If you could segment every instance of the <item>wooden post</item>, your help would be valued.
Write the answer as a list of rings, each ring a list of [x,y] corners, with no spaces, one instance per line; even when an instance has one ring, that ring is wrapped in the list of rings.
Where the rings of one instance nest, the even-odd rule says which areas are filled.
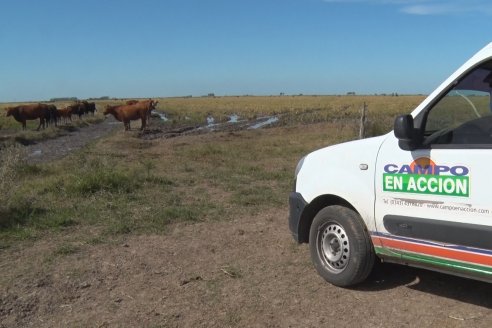
[[[367,110],[367,106],[365,102],[364,103],[362,109],[361,117],[360,122],[359,139],[363,139],[365,136],[366,115]]]

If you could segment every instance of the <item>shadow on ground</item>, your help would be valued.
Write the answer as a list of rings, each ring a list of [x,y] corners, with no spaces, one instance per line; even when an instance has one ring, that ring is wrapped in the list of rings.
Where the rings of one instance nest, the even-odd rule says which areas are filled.
[[[385,263],[377,265],[369,277],[366,282],[354,288],[361,291],[379,291],[391,289],[402,286],[418,291],[467,303],[488,308],[492,308],[492,298],[489,297],[492,293],[492,285],[488,283],[427,270],[400,265]]]

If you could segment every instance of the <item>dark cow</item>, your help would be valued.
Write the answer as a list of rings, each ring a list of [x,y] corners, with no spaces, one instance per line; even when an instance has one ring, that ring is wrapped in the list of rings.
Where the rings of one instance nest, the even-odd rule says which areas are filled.
[[[78,102],[80,111],[80,113],[85,114],[90,113],[88,112],[92,113],[93,116],[96,111],[97,111],[95,103],[91,102],[88,102],[85,100]]]
[[[94,114],[97,110],[96,105],[94,102],[88,102],[87,104],[87,108],[88,112],[91,112],[93,116]]]
[[[66,124],[68,120],[71,122],[72,122],[71,115],[72,117],[72,109],[69,105],[68,107],[61,109],[57,110],[57,115],[59,119],[63,118],[64,123]]]
[[[76,103],[68,106],[66,107],[70,109],[72,115],[77,115],[79,118],[80,120],[81,116],[85,113],[85,106],[78,102]]]
[[[48,113],[48,117],[46,120],[46,124],[49,125],[54,124],[56,127],[59,119],[58,111],[55,105],[47,105]]]

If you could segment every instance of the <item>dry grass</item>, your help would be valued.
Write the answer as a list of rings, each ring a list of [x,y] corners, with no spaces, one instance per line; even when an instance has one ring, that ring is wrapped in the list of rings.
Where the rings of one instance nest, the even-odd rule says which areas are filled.
[[[13,197],[17,184],[16,182],[19,177],[19,172],[17,169],[22,162],[24,158],[24,153],[21,147],[17,146],[18,147],[7,147],[0,150],[0,212],[3,212],[11,206]]]
[[[158,102],[157,110],[164,112],[172,120],[168,123],[177,125],[188,124],[204,124],[208,115],[212,115],[218,122],[228,121],[230,114],[237,114],[242,119],[253,119],[259,117],[276,115],[280,119],[278,125],[290,126],[298,123],[309,124],[320,122],[326,122],[346,124],[347,122],[351,124],[360,118],[360,111],[364,103],[368,105],[369,135],[375,135],[385,133],[391,129],[394,117],[400,114],[407,113],[416,107],[424,98],[423,96],[272,96],[258,97],[254,96],[243,96],[239,97],[211,97],[189,98],[157,98]],[[34,131],[39,121],[28,121],[28,131],[22,131],[20,123],[16,122],[13,118],[3,115],[3,109],[20,103],[5,103],[0,105],[0,140],[23,142],[23,143],[55,137],[64,133],[64,129],[51,127],[42,131]],[[127,99],[113,100],[95,101],[98,111],[95,117],[85,116],[82,121],[75,118],[70,125],[79,126],[103,120],[102,109],[108,104],[123,104]],[[61,109],[71,102],[55,102],[54,105]]]
[[[223,122],[228,121],[231,114],[236,114],[242,119],[253,119],[268,116],[276,116],[279,120],[275,125],[280,126],[290,126],[298,124],[310,124],[322,122],[326,122],[344,125],[352,125],[357,123],[360,117],[362,107],[366,104],[368,108],[367,116],[368,120],[366,136],[382,135],[392,129],[394,118],[398,115],[411,112],[424,98],[423,96],[274,96],[262,97],[246,96],[244,97],[218,97],[186,98],[165,98],[159,99],[158,110],[165,112],[174,124],[204,124],[208,115],[215,117],[215,122]]]
[[[279,127],[265,130],[216,133],[165,140],[149,141],[138,139],[135,134],[119,132],[95,144],[60,161],[39,165],[22,166],[22,172],[17,168],[15,179],[16,188],[9,190],[13,198],[28,194],[29,203],[8,217],[0,234],[5,246],[19,239],[36,237],[45,231],[55,232],[82,226],[97,227],[98,232],[94,238],[100,241],[122,233],[165,232],[169,224],[186,221],[191,222],[222,219],[238,213],[242,215],[252,215],[273,207],[283,208],[291,184],[293,171],[298,159],[311,150],[357,137],[359,109],[365,101],[369,107],[369,118],[389,129],[395,115],[412,110],[420,97],[304,97],[260,97],[184,98],[160,99],[158,110],[165,111],[179,124],[190,121],[185,118],[192,116],[198,121],[210,114],[218,118],[233,113],[246,117],[269,115],[281,115]],[[5,180],[5,189],[12,181],[13,177]],[[105,104],[98,102],[98,109]]]

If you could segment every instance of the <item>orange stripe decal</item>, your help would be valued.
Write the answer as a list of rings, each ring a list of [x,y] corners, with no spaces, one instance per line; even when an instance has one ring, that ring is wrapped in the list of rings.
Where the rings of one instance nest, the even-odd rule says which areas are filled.
[[[389,248],[398,249],[411,252],[455,260],[488,266],[492,266],[492,257],[484,254],[471,253],[466,251],[452,249],[444,247],[427,245],[381,237],[374,237],[372,238],[374,245],[383,246]]]

